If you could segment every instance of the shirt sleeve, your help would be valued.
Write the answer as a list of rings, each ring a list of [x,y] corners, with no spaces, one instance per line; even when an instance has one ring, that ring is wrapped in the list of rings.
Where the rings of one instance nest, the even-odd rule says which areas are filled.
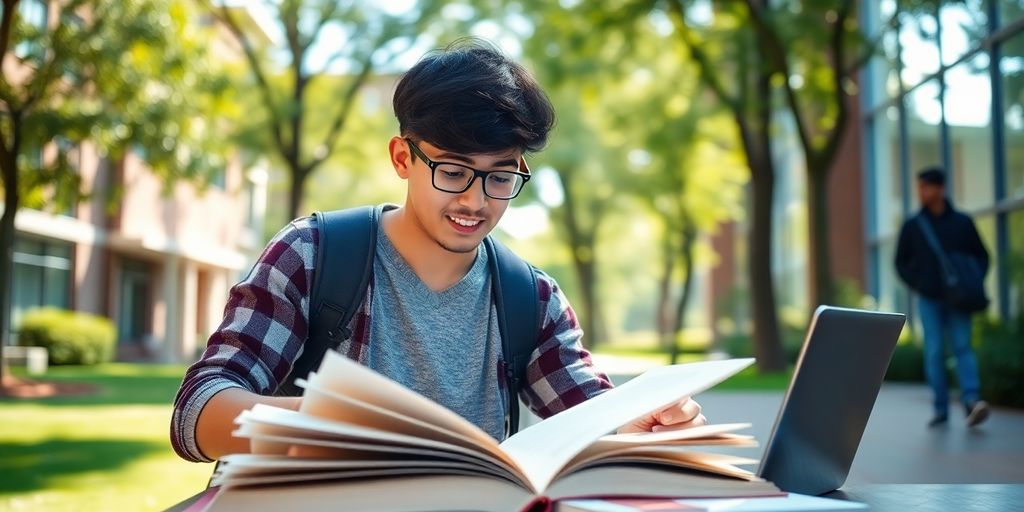
[[[213,395],[227,388],[237,387],[262,395],[271,395],[288,374],[302,347],[308,328],[309,293],[316,246],[316,230],[313,218],[304,218],[291,222],[271,240],[247,276],[230,290],[222,323],[210,337],[202,357],[187,370],[175,399],[170,432],[172,446],[178,455],[187,460],[198,462],[211,461],[198,448],[194,434],[199,414]]]
[[[538,289],[542,316],[537,348],[533,352],[526,369],[526,383],[521,392],[521,398],[539,417],[546,418],[568,409],[613,387],[608,377],[594,366],[589,353],[581,344],[583,333],[572,308],[554,280],[538,270]]]

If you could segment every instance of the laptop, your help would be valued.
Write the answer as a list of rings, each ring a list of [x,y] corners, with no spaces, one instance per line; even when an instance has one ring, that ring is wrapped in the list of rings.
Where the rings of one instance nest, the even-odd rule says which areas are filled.
[[[820,495],[838,489],[845,482],[900,333],[905,323],[905,315],[822,306],[815,311],[790,384],[784,399],[760,464],[758,475],[772,482],[784,491],[802,494]]]

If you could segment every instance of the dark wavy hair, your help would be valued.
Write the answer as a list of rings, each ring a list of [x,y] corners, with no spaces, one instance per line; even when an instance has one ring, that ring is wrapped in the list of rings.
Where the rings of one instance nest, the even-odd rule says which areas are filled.
[[[548,134],[555,122],[554,110],[547,96],[527,70],[507,57],[492,45],[479,39],[467,38],[455,41],[447,47],[427,54],[401,78],[395,90],[393,106],[403,136],[426,141],[447,151],[469,154],[486,153],[517,148],[524,152],[538,151],[545,146]]]

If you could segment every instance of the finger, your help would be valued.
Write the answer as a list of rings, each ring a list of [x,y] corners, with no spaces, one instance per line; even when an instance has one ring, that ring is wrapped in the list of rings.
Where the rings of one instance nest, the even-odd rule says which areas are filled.
[[[695,418],[688,422],[671,425],[656,425],[652,427],[651,432],[662,432],[683,430],[707,424],[707,419],[702,413]]]
[[[671,425],[689,422],[697,417],[701,412],[701,406],[696,402],[688,398],[687,399],[660,412],[655,416],[659,424],[666,425]]]

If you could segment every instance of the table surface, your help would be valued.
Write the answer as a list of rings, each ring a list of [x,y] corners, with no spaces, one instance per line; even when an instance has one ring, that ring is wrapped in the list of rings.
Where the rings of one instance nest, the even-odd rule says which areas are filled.
[[[885,512],[945,512],[949,511],[984,512],[1024,511],[1024,483],[1018,484],[861,484],[848,486],[823,496],[825,497],[866,503],[872,511]],[[186,509],[207,491],[203,490],[195,495],[171,507],[169,511],[178,512]]]
[[[825,495],[825,497],[861,502],[868,504],[871,510],[884,512],[895,511],[933,512],[960,511],[1024,511],[1024,483],[1017,484],[862,484],[846,486],[837,491]]]

